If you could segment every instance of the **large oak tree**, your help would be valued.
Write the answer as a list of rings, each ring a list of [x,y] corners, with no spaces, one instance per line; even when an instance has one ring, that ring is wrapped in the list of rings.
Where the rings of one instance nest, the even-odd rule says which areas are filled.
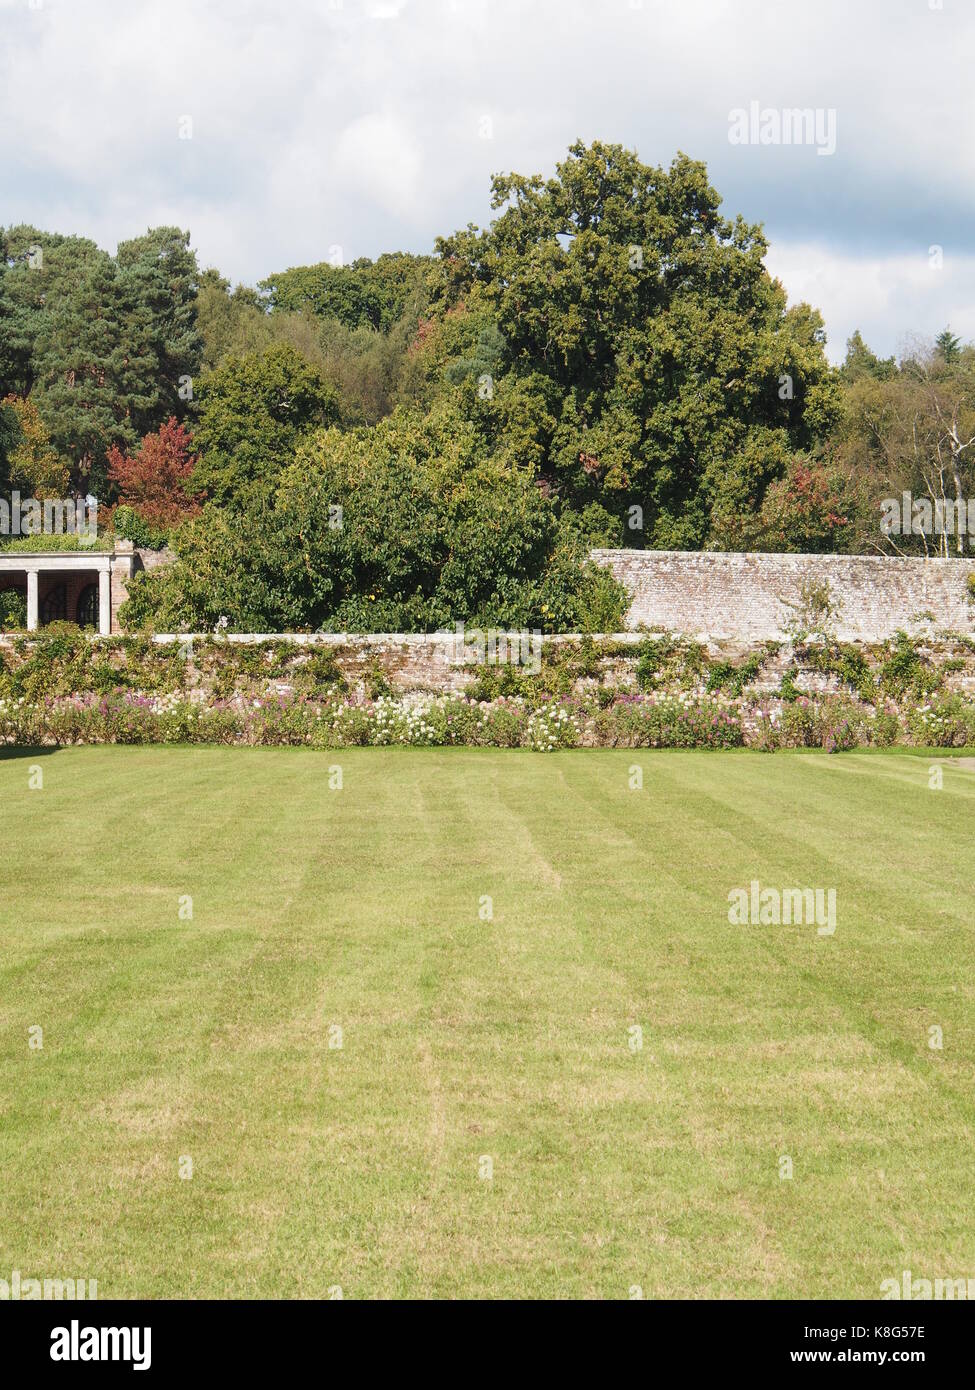
[[[439,304],[488,306],[505,343],[487,399],[508,453],[576,502],[598,499],[620,513],[642,507],[648,545],[693,547],[734,542],[737,518],[759,506],[770,483],[783,476],[790,457],[819,438],[833,415],[835,387],[825,356],[822,319],[805,304],[787,308],[785,292],[762,265],[767,246],[760,227],[722,217],[704,166],[681,155],[665,170],[648,166],[619,145],[576,143],[551,178],[499,175],[493,179],[493,205],[500,215],[485,232],[472,227],[437,242],[442,261]]]

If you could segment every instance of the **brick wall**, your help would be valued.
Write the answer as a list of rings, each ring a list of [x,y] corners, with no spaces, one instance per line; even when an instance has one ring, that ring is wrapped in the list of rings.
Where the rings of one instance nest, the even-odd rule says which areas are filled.
[[[454,633],[410,634],[269,634],[231,634],[226,639],[228,646],[249,646],[264,642],[286,641],[302,653],[326,649],[334,653],[340,670],[352,687],[365,686],[371,673],[380,672],[386,677],[392,691],[398,694],[415,691],[446,693],[461,693],[478,674],[479,665],[476,649],[472,647],[459,648]],[[161,644],[182,640],[175,635],[159,635],[155,640]],[[546,643],[572,642],[579,639],[555,637],[545,639]],[[512,645],[517,642],[518,634],[512,634]]]
[[[89,585],[94,585],[96,597],[95,610],[97,619],[97,594],[98,578],[97,573],[73,572],[53,575],[45,574],[39,575],[39,608],[43,614],[46,601],[50,598],[57,600],[59,590],[63,591],[65,601],[64,608],[64,618],[71,623],[78,620],[78,603],[82,593]]]
[[[918,636],[944,630],[975,636],[975,604],[968,599],[967,580],[975,571],[975,560],[928,560],[862,556],[830,556],[615,550],[594,550],[593,559],[611,569],[632,595],[626,623],[631,632],[641,626],[687,635],[710,644],[748,644],[787,637],[786,626],[794,615],[789,605],[801,603],[802,584],[827,582],[837,613],[831,627],[843,641],[879,642],[901,629]],[[454,637],[378,634],[363,638],[318,638],[323,645],[346,646],[364,666],[374,661],[399,672],[401,684],[434,684],[438,672],[448,689],[467,679],[452,659]],[[121,545],[111,564],[112,631],[118,631],[117,615],[131,572],[160,562],[158,557],[123,551]],[[79,590],[98,576],[87,574],[57,576],[68,583],[67,617],[74,621]],[[54,577],[44,576],[41,583],[41,601]]]
[[[975,606],[969,602],[965,582],[975,570],[975,560],[926,560],[863,556],[747,554],[743,553],[595,550],[592,558],[611,569],[632,595],[627,624],[632,630],[641,624],[707,640],[757,641],[783,638],[791,615],[788,603],[799,603],[803,581],[828,582],[833,601],[840,609],[832,627],[842,640],[881,641],[899,628],[915,634],[942,629],[969,634],[975,633]]]

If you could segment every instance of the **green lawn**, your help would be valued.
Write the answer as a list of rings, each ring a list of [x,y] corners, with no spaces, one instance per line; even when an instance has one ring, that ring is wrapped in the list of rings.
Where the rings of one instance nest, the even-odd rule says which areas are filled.
[[[495,1296],[654,1297],[878,1297],[883,1278],[975,1276],[975,999],[972,827],[975,773],[946,763],[942,791],[929,790],[927,758],[589,751],[542,756],[518,751],[91,748],[0,757],[0,1277],[97,1277],[100,1297],[261,1296]],[[836,887],[838,928],[728,925],[728,891],[755,878],[770,886]],[[343,789],[328,790],[330,765],[342,765]],[[633,763],[643,766],[643,790],[627,785]],[[943,1050],[928,1047],[931,1026],[943,1028]],[[493,898],[493,921],[478,915],[483,895]],[[177,914],[182,896],[192,896],[192,921]],[[40,1026],[44,1048],[29,1049],[29,1029]]]

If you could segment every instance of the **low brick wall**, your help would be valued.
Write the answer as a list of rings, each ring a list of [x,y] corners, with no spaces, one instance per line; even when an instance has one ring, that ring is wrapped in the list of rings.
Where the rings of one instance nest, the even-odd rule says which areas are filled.
[[[152,693],[181,691],[192,699],[243,700],[248,708],[254,699],[339,694],[355,699],[390,694],[415,705],[432,695],[496,695],[499,671],[474,644],[459,650],[454,634],[245,634],[215,638],[209,634],[106,638],[87,633],[88,652],[72,649],[77,692],[106,691],[104,662],[118,671],[118,686]],[[745,718],[756,718],[755,696],[781,704],[786,678],[798,693],[816,697],[829,694],[854,695],[859,687],[859,676],[851,683],[835,660],[824,664],[824,648],[783,642],[708,641],[706,655],[692,638],[659,641],[636,631],[587,639],[569,635],[544,638],[541,672],[533,661],[519,667],[518,693],[529,696],[600,698],[600,703],[651,688],[660,695],[694,691],[699,696],[706,685],[718,700],[746,689]],[[975,645],[969,637],[930,636],[915,643],[918,658],[940,693],[975,698]],[[0,633],[0,670],[14,674],[44,638]],[[883,670],[891,658],[891,644],[857,644],[856,648],[885,703],[889,696]],[[52,670],[68,661],[62,649],[51,654]]]
[[[468,645],[461,651],[454,633],[410,634],[230,634],[220,639],[230,647],[258,645],[262,643],[286,643],[300,651],[330,650],[334,653],[339,669],[353,687],[366,683],[371,672],[381,671],[396,694],[416,692],[442,694],[459,694],[465,691],[482,667],[482,659],[474,646]],[[533,649],[539,656],[544,648],[546,660],[562,646],[579,644],[579,635],[560,635],[541,638],[542,646]],[[594,639],[600,643],[609,642],[636,651],[641,639],[635,632]],[[167,634],[152,639],[158,644],[190,644],[203,639],[198,636]],[[526,634],[512,633],[508,635],[510,648],[516,651]],[[530,663],[520,663],[520,669],[531,671]],[[284,681],[281,690],[291,687]]]
[[[829,583],[832,600],[839,608],[831,627],[843,641],[881,642],[899,629],[915,634],[944,630],[969,634],[975,633],[975,607],[969,600],[966,584],[975,567],[975,560],[909,559],[861,556],[609,550],[593,550],[592,559],[611,570],[633,597],[627,617],[628,628],[647,627],[692,636],[702,641],[731,640],[745,642],[784,638],[792,613],[787,605],[799,603],[803,582]]]

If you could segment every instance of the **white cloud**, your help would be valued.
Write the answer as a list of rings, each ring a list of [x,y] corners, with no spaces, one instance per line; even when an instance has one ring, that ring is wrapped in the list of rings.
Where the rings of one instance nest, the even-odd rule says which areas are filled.
[[[910,255],[847,255],[824,244],[779,242],[774,244],[766,258],[767,268],[786,286],[791,302],[806,301],[821,309],[827,325],[829,358],[836,363],[843,360],[847,339],[858,327],[874,350],[882,349],[885,356],[897,351],[913,332],[931,339],[949,323],[955,332],[975,326],[975,255],[947,256],[940,267],[925,247]]]
[[[36,10],[24,0],[1,0],[0,117],[5,134],[3,218],[90,235],[108,247],[163,217],[190,228],[202,261],[250,283],[283,266],[323,258],[338,243],[348,258],[390,249],[430,250],[436,234],[489,218],[489,175],[498,171],[549,172],[575,138],[620,141],[649,161],[667,163],[678,148],[705,161],[728,210],[766,223],[776,267],[794,298],[809,297],[826,312],[833,350],[853,321],[880,350],[891,351],[902,332],[949,319],[962,336],[975,336],[970,269],[962,259],[932,287],[915,264],[932,242],[945,245],[946,269],[969,240],[975,212],[975,122],[967,55],[975,49],[975,7],[954,2],[935,12],[922,0],[779,0],[642,0],[349,0],[47,0]],[[837,154],[818,159],[813,149],[730,145],[727,114],[753,100],[772,107],[828,107],[837,111]],[[180,116],[193,118],[193,140],[177,139]]]
[[[416,143],[402,122],[388,115],[370,114],[356,119],[342,131],[336,143],[335,173],[345,187],[368,198],[380,208],[406,221],[418,221],[424,192],[421,181],[421,157]]]

